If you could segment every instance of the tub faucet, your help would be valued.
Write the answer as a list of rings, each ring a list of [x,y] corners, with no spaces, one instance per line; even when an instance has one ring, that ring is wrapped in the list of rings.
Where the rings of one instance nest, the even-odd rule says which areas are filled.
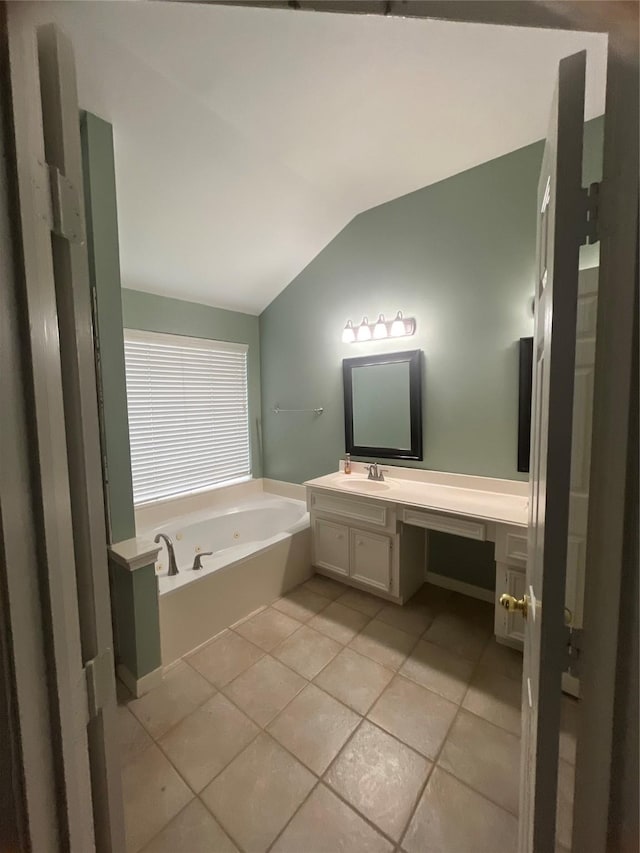
[[[169,565],[168,576],[174,576],[179,573],[176,561],[173,543],[171,539],[167,534],[160,533],[155,536],[154,541],[157,545],[161,539],[164,540],[168,554]]]
[[[212,555],[214,552],[198,552],[195,557],[192,569],[195,570],[200,570],[203,568],[201,560],[202,560],[202,557]]]

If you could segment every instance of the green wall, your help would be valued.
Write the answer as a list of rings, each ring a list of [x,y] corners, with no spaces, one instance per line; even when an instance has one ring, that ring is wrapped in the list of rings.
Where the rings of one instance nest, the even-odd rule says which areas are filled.
[[[135,533],[125,376],[115,168],[112,125],[89,112],[80,115],[89,262],[91,287],[95,295],[95,319],[99,358],[99,381],[101,389],[101,443],[108,473],[105,489],[109,543],[115,543],[134,537]],[[109,566],[116,660],[136,679],[154,671],[161,663],[158,600],[154,564],[130,572],[110,559]]]
[[[102,393],[102,436],[103,452],[108,462],[108,481],[105,486],[110,542],[118,542],[135,536],[135,523],[133,506],[123,344],[121,288],[113,140],[112,125],[91,113],[81,113],[81,132],[89,260],[91,285],[95,293],[96,317],[96,336],[99,343],[100,361],[99,377]]]
[[[424,352],[424,461],[415,465],[429,469],[526,480],[517,470],[518,338],[534,331],[528,304],[533,294],[536,229],[536,192],[543,147],[541,141],[358,215],[289,285],[260,316],[264,449],[264,475],[293,483],[334,471],[344,451],[343,404],[341,364],[344,357],[418,348]],[[391,319],[398,309],[417,319],[417,335],[397,341],[342,345],[341,332],[347,318],[359,323],[364,314],[372,321],[381,312]],[[585,182],[599,179],[603,123],[600,118],[585,125]],[[321,417],[303,414],[273,415],[273,404],[288,408],[324,406]]]
[[[262,463],[259,436],[259,422],[261,409],[259,319],[255,316],[186,301],[123,288],[122,294],[124,327],[128,328],[248,344],[248,385],[249,419],[251,439],[252,471],[254,477],[262,477]]]

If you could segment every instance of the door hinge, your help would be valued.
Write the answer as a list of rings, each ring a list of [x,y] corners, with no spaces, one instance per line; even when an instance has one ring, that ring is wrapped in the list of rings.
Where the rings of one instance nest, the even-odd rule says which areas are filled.
[[[88,661],[84,667],[87,687],[88,710],[90,719],[97,716],[110,698],[114,689],[114,662],[112,649],[108,648],[92,659]]]
[[[585,203],[585,213],[584,230],[581,241],[582,244],[593,244],[599,240],[599,207],[600,183],[596,182],[587,187],[582,190]]]
[[[563,670],[576,678],[581,678],[582,651],[583,649],[583,629],[579,628],[571,628],[565,625],[565,660]]]
[[[73,243],[80,245],[84,245],[84,237],[79,193],[73,183],[54,166],[48,164],[52,219],[51,230],[56,234]]]

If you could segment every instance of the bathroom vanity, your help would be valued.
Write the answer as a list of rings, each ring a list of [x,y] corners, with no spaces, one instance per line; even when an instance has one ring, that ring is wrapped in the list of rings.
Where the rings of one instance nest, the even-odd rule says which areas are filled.
[[[494,541],[496,566],[495,631],[497,638],[510,645],[522,646],[524,634],[521,614],[510,614],[498,605],[498,598],[505,591],[518,598],[524,594],[527,549],[528,483],[388,466],[384,482],[367,479],[365,465],[354,463],[351,475],[340,472],[306,481],[307,505],[311,516],[312,562],[318,572],[400,604],[406,602],[425,581],[425,553],[428,531],[433,530],[482,541]]]

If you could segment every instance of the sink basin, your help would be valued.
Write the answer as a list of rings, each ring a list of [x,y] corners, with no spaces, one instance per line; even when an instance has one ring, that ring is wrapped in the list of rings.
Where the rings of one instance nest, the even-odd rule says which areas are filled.
[[[377,492],[389,490],[391,485],[385,482],[370,480],[363,478],[351,479],[347,480],[346,478],[340,482],[340,487],[343,488],[358,491],[364,491]]]

